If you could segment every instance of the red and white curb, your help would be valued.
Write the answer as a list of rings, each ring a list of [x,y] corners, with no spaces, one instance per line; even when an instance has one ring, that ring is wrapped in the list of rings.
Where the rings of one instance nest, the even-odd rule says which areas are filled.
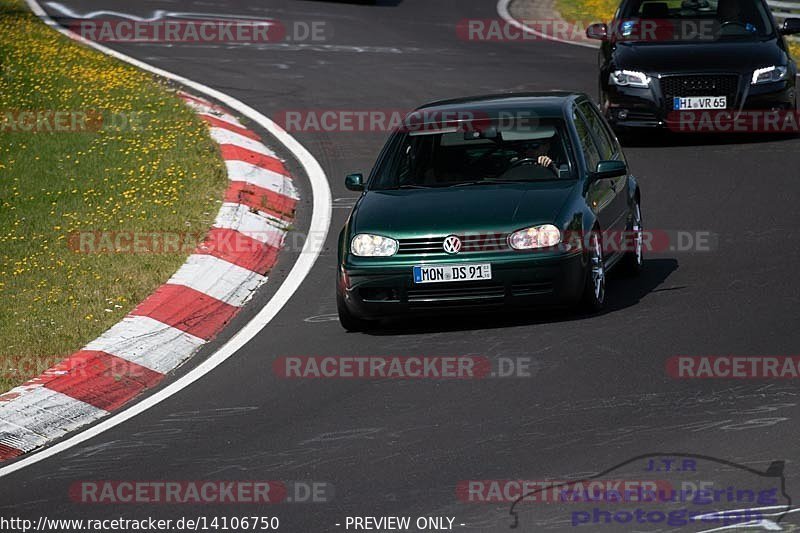
[[[122,320],[86,346],[41,375],[0,396],[0,462],[29,452],[113,412],[158,383],[170,372],[182,364],[219,333],[267,279],[285,240],[299,197],[289,172],[276,154],[229,112],[205,99],[181,92],[179,96],[209,124],[211,136],[220,146],[230,180],[222,206],[204,241],[175,274]]]

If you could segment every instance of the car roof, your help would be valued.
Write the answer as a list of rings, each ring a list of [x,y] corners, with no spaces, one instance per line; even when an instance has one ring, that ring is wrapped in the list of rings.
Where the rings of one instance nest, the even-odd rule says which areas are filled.
[[[585,94],[577,92],[554,91],[552,92],[535,92],[496,94],[458,98],[433,102],[424,105],[415,110],[435,114],[439,113],[470,112],[484,114],[489,117],[496,118],[500,113],[533,112],[540,118],[564,118],[567,105],[571,102],[582,97],[588,99]]]

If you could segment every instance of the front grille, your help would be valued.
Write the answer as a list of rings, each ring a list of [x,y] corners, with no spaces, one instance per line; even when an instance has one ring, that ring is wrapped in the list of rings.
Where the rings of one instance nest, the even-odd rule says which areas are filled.
[[[713,75],[665,76],[660,79],[661,89],[664,96],[664,105],[667,111],[673,111],[673,98],[678,97],[705,96],[726,96],[728,108],[734,107],[739,85],[739,76],[735,74],[725,75]]]
[[[421,254],[444,253],[443,246],[445,237],[439,238],[426,238],[404,239],[399,240],[398,254]]]
[[[414,307],[433,305],[463,305],[492,303],[493,301],[502,302],[505,296],[505,287],[501,284],[479,284],[467,284],[455,286],[435,286],[409,289],[407,294],[409,304]]]
[[[503,233],[495,234],[465,235],[458,236],[462,242],[462,248],[460,253],[468,253],[502,251],[506,251],[510,249],[507,243],[507,234]],[[432,237],[408,239],[399,239],[398,255],[425,254],[423,255],[439,254],[446,255],[443,246],[446,236]]]

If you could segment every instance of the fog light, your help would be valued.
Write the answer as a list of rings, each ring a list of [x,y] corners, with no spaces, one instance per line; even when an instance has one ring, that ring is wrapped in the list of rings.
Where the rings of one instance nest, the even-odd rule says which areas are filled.
[[[396,289],[386,288],[360,288],[359,293],[360,297],[365,301],[379,302],[394,301],[399,301],[399,294]]]
[[[628,110],[624,109],[620,109],[617,113],[617,115],[618,119],[623,120],[627,119],[628,115]]]

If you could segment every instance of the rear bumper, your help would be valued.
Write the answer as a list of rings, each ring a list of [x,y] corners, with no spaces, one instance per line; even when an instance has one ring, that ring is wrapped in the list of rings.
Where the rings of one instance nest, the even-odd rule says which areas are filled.
[[[586,264],[582,253],[578,251],[554,257],[543,258],[530,256],[510,261],[492,261],[492,280],[445,283],[414,284],[412,275],[413,263],[404,266],[360,268],[344,265],[339,270],[337,289],[349,311],[359,318],[372,319],[413,314],[427,314],[445,311],[468,311],[474,309],[511,308],[547,306],[566,306],[575,304],[581,298],[586,277]]]

